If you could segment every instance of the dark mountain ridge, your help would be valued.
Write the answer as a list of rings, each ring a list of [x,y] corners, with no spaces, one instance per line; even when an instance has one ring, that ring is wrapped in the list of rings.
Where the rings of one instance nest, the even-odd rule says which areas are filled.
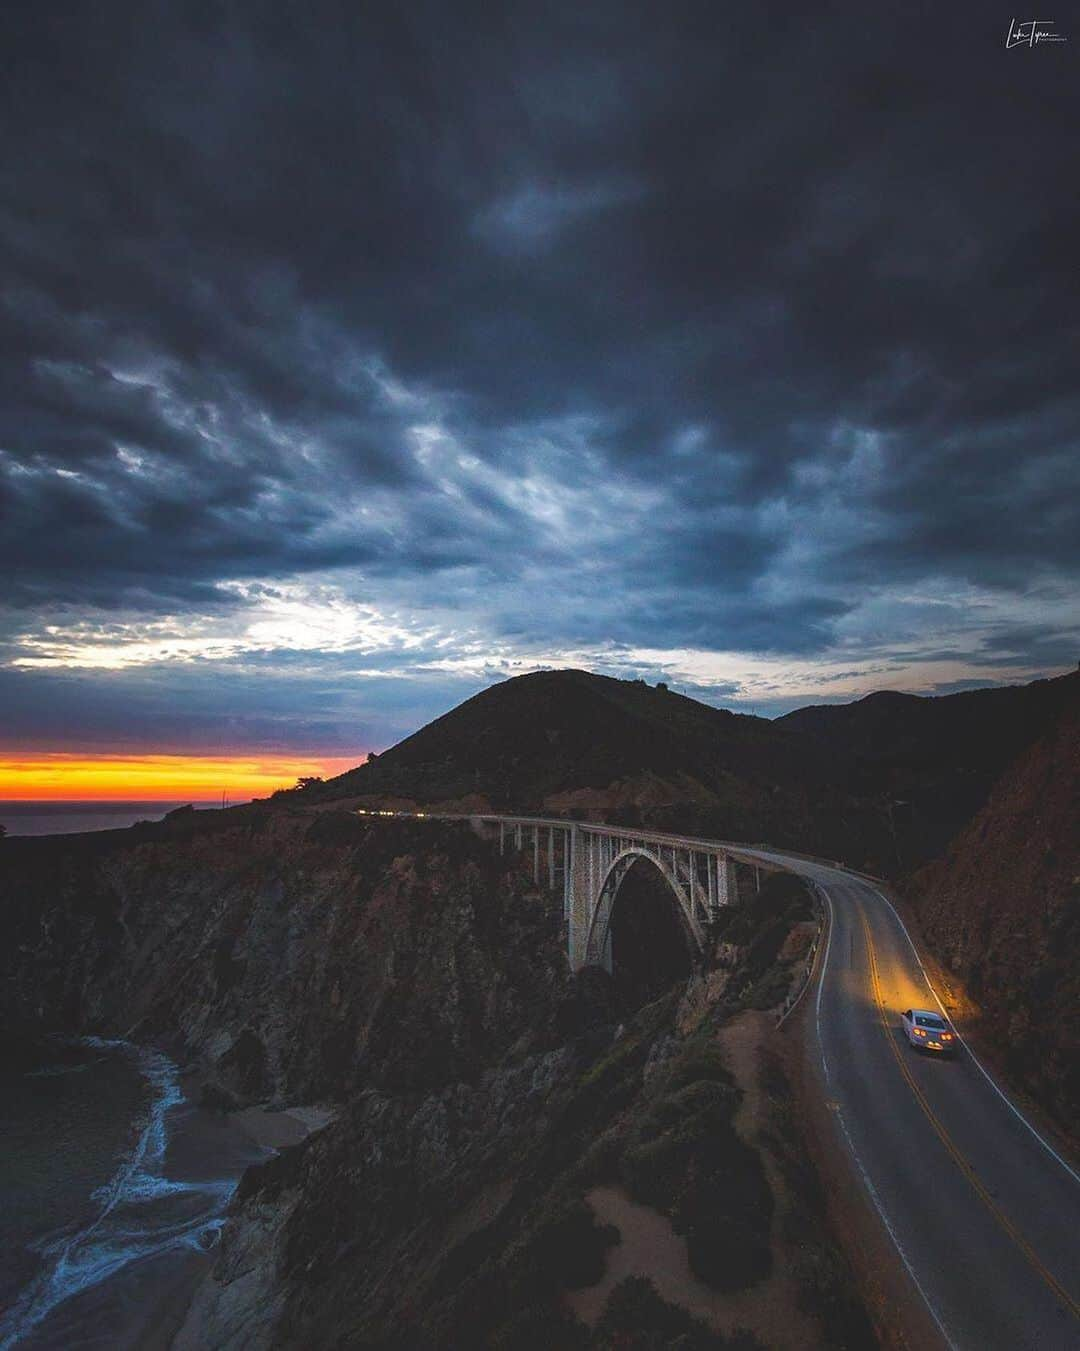
[[[878,691],[850,704],[808,706],[777,719],[777,726],[828,745],[858,772],[870,776],[938,766],[949,759],[962,769],[996,771],[1039,737],[1074,696],[1080,673],[1073,672],[1056,678],[1039,680],[1023,685],[974,690],[938,696],[921,696],[893,691]]]
[[[774,721],[714,708],[662,687],[571,670],[531,673],[488,688],[364,765],[288,798],[315,804],[354,798],[399,798],[421,805],[568,814],[776,844],[835,858],[880,874],[899,875],[938,854],[984,803],[995,781],[1017,755],[1046,731],[1080,688],[1078,673],[1018,686],[929,697],[882,691],[848,705],[807,707]]]
[[[353,792],[398,791],[419,797],[449,797],[480,791],[501,805],[523,807],[540,804],[544,796],[564,788],[602,787],[619,778],[647,771],[664,776],[685,773],[707,780],[722,769],[760,776],[818,778],[813,757],[802,753],[802,739],[779,732],[770,720],[711,707],[660,686],[595,675],[579,669],[530,673],[487,688],[394,746],[379,757],[328,782],[318,793],[323,799]]]
[[[886,811],[894,841],[894,857],[882,871],[899,874],[940,853],[985,803],[997,779],[1023,752],[1047,732],[1080,695],[1080,674],[1073,672],[1056,678],[1037,680],[1029,684],[926,697],[891,691],[877,692],[851,704],[808,707],[784,716],[779,725],[811,740],[828,754],[848,795],[877,799]]]

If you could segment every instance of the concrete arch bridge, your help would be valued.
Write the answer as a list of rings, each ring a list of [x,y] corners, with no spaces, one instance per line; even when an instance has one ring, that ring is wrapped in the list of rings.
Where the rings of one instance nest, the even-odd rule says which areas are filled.
[[[568,934],[569,958],[573,971],[592,963],[612,969],[612,918],[620,888],[629,871],[644,860],[658,871],[669,889],[688,938],[701,954],[705,951],[709,926],[718,918],[723,908],[760,889],[762,872],[785,870],[733,845],[640,829],[536,817],[483,815],[468,818],[481,835],[497,840],[500,854],[512,848],[531,856],[533,879],[561,897]]]

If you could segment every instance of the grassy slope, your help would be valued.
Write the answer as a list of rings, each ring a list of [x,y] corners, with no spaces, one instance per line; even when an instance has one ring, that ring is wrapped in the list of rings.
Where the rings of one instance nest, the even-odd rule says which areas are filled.
[[[681,984],[633,1015],[618,1012],[602,972],[586,972],[572,982],[560,1007],[537,1008],[538,1021],[561,1029],[545,1055],[518,1046],[470,1086],[451,1079],[430,1097],[364,1092],[322,1135],[246,1174],[237,1205],[238,1226],[224,1237],[218,1279],[244,1281],[252,1242],[272,1223],[286,1301],[276,1343],[412,1351],[416,1348],[577,1348],[581,1351],[747,1351],[761,1345],[751,1334],[719,1335],[636,1280],[616,1287],[604,1317],[590,1330],[567,1313],[561,1294],[599,1281],[618,1233],[598,1223],[584,1197],[598,1184],[619,1186],[666,1217],[686,1244],[690,1269],[719,1294],[759,1290],[765,1300],[773,1262],[795,1260],[800,1304],[821,1329],[821,1346],[870,1347],[875,1340],[839,1252],[827,1237],[806,1154],[782,1116],[787,1088],[774,1082],[769,1091],[778,1104],[769,1142],[744,1139],[734,1122],[743,1093],[721,1051],[717,1034],[748,1004],[769,959],[759,939],[778,925],[786,932],[806,912],[799,884],[784,881],[748,908],[731,934],[733,962],[720,997],[687,1016]],[[786,1180],[778,1202],[763,1166],[761,1147],[772,1151]]]

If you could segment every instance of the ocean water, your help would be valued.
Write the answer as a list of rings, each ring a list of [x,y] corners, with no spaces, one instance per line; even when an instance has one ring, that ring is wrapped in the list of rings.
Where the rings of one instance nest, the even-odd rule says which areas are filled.
[[[158,821],[168,812],[187,803],[179,801],[139,801],[117,802],[56,801],[52,802],[0,800],[0,822],[11,836],[33,836],[77,833],[125,828],[141,820]],[[219,807],[221,802],[193,802],[197,809]]]
[[[161,1052],[114,1039],[85,1038],[55,1046],[35,1060],[0,1069],[0,1351],[57,1351],[61,1349],[152,1346],[184,1302],[220,1231],[225,1207],[243,1167],[267,1155],[223,1119],[185,1101],[176,1066]]]

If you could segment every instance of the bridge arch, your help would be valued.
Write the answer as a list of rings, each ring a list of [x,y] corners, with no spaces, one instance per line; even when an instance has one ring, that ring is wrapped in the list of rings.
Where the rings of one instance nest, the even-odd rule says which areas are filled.
[[[629,873],[642,861],[647,862],[664,880],[674,902],[677,918],[686,937],[700,955],[707,948],[705,931],[686,888],[661,853],[642,845],[632,845],[620,849],[614,856],[599,881],[595,895],[590,898],[590,916],[586,944],[586,963],[604,966],[610,973],[613,966],[612,941],[612,925],[617,898],[623,882]]]

